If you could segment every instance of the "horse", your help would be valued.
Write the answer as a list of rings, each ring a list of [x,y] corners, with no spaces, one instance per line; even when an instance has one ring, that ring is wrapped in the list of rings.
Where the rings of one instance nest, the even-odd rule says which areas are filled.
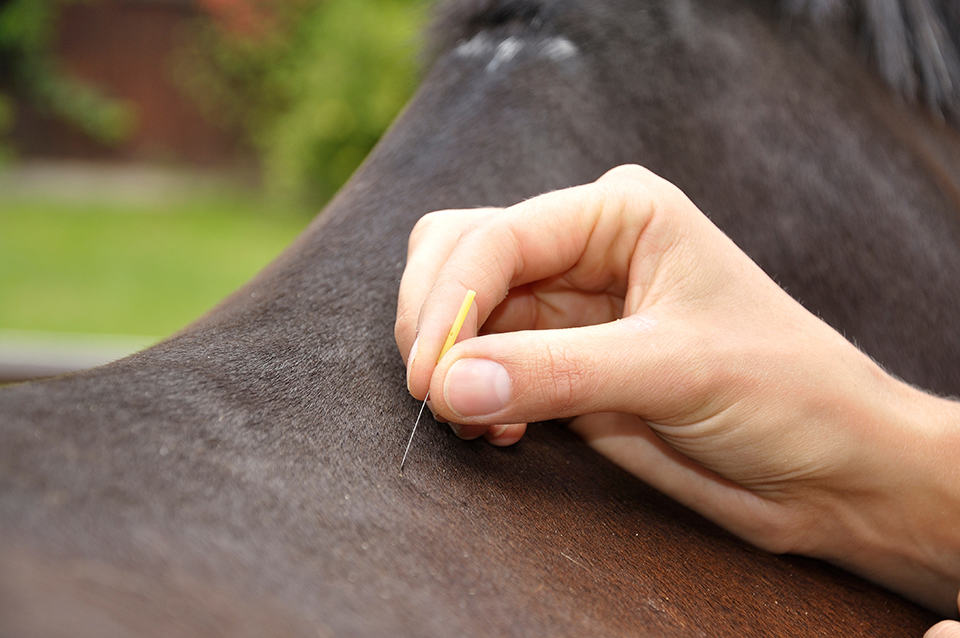
[[[448,0],[437,8],[423,82],[409,104],[345,187],[281,256],[212,311],[156,346],[107,366],[0,390],[0,634],[24,636],[417,635],[917,636],[939,617],[930,610],[818,560],[761,552],[656,492],[590,450],[559,424],[539,424],[513,449],[463,442],[427,418],[401,476],[397,467],[419,404],[409,396],[391,331],[407,236],[419,216],[436,209],[505,205],[544,191],[590,181],[618,163],[639,162],[674,182],[786,290],[898,376],[935,393],[960,391],[960,335],[950,327],[960,299],[960,136],[956,130],[958,17],[949,0],[887,3],[822,0]]]

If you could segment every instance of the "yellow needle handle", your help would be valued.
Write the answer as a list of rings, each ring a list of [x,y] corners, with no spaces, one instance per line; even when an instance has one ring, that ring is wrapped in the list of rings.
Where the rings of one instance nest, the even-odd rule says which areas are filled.
[[[464,323],[476,295],[476,291],[472,290],[468,290],[465,296],[458,313],[451,327],[437,360],[439,361],[454,345]]]

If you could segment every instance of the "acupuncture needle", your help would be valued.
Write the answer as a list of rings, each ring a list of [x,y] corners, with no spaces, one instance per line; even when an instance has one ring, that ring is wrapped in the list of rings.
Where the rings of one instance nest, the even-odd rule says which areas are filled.
[[[468,290],[464,298],[457,315],[451,327],[441,350],[437,358],[437,364],[455,343],[475,298],[476,294],[475,290]],[[401,473],[411,447],[420,420],[422,416],[429,397],[429,389],[421,407],[416,420],[400,464],[400,473]]]

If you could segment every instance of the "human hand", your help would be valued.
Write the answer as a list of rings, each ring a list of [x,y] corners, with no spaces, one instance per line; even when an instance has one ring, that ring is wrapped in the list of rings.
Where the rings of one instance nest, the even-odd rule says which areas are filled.
[[[408,263],[400,286],[396,336],[401,353],[406,353],[410,393],[422,399],[430,388],[431,409],[467,438],[483,435],[496,444],[518,441],[528,422],[563,418],[596,449],[652,485],[764,549],[825,557],[943,609],[948,585],[955,592],[960,569],[933,577],[929,546],[903,550],[896,544],[918,538],[917,526],[936,525],[933,513],[908,522],[902,503],[929,503],[927,466],[937,459],[936,435],[946,427],[940,413],[947,407],[892,378],[841,336],[789,297],[675,187],[640,167],[616,168],[595,183],[544,195],[508,208],[433,213],[420,220],[411,236]],[[476,304],[455,347],[436,364],[443,339],[466,289],[477,290]],[[914,451],[909,463],[900,458],[906,441]]]
[[[924,634],[924,638],[960,638],[960,623],[950,620],[945,620],[935,625]],[[957,602],[958,609],[960,607],[960,595],[958,595]]]

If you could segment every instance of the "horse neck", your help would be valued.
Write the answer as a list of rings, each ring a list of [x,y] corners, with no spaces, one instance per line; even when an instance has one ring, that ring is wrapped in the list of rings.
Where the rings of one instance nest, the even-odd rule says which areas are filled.
[[[418,216],[437,208],[508,204],[545,190],[590,181],[615,164],[638,161],[680,185],[759,263],[805,303],[906,379],[940,392],[957,392],[960,373],[950,362],[960,346],[945,342],[920,319],[905,319],[900,340],[871,318],[870,307],[906,307],[920,299],[928,300],[925,314],[945,320],[947,301],[960,295],[956,282],[943,281],[943,273],[960,265],[948,238],[959,240],[960,135],[919,108],[904,106],[861,61],[851,37],[817,29],[783,30],[768,7],[731,2],[650,3],[643,11],[615,3],[528,3],[542,11],[513,20],[490,19],[490,11],[458,16],[459,36],[442,46],[419,93],[392,130],[334,202],[287,253],[222,310],[269,308],[273,332],[335,320],[336,313],[319,311],[318,300],[333,295],[340,310],[352,291],[388,309],[402,268],[404,239]],[[892,261],[869,275],[856,262],[871,253],[895,255],[918,268],[906,275]],[[383,316],[355,317],[359,334],[370,335]],[[397,362],[386,331],[375,360]],[[886,283],[893,278],[916,292],[893,299]],[[322,328],[347,344],[354,339],[340,325]],[[878,295],[872,302],[849,293],[858,290]],[[811,279],[811,271],[830,272],[829,278]],[[286,321],[275,316],[281,306],[290,310]],[[900,233],[918,235],[910,242],[899,241]]]
[[[281,257],[207,316],[157,347],[118,363],[71,377],[0,392],[2,439],[0,530],[33,553],[89,559],[114,566],[149,611],[153,586],[167,599],[189,579],[191,592],[229,592],[231,600],[270,600],[269,612],[341,633],[541,635],[581,629],[600,634],[682,634],[699,625],[716,634],[796,635],[808,631],[808,616],[771,599],[811,604],[826,633],[918,634],[931,617],[895,597],[818,565],[759,554],[658,495],[555,429],[535,428],[517,451],[502,452],[463,443],[427,425],[401,478],[396,467],[417,406],[404,389],[403,365],[392,339],[394,301],[408,232],[419,215],[437,208],[506,204],[535,193],[593,179],[613,164],[639,160],[680,183],[759,259],[812,297],[822,282],[806,283],[782,254],[824,243],[808,222],[832,216],[840,229],[859,222],[844,217],[844,199],[808,166],[839,168],[851,183],[874,169],[943,209],[922,176],[895,177],[887,164],[859,147],[838,158],[808,138],[825,114],[830,128],[858,141],[877,131],[864,113],[835,114],[857,97],[821,69],[803,67],[792,76],[794,55],[809,56],[783,40],[766,14],[733,2],[665,2],[637,12],[633,2],[555,2],[541,20],[496,21],[483,11],[439,54],[417,95],[389,133],[333,203]],[[781,229],[804,219],[797,237],[783,237]],[[32,596],[41,610],[47,586],[43,580]],[[871,334],[858,320],[840,314],[852,329]],[[243,621],[246,611],[238,604],[229,611]],[[876,145],[894,145],[881,129]],[[853,298],[844,307],[873,309]],[[810,178],[800,185],[788,180],[799,173]],[[198,609],[210,600],[197,593]]]

